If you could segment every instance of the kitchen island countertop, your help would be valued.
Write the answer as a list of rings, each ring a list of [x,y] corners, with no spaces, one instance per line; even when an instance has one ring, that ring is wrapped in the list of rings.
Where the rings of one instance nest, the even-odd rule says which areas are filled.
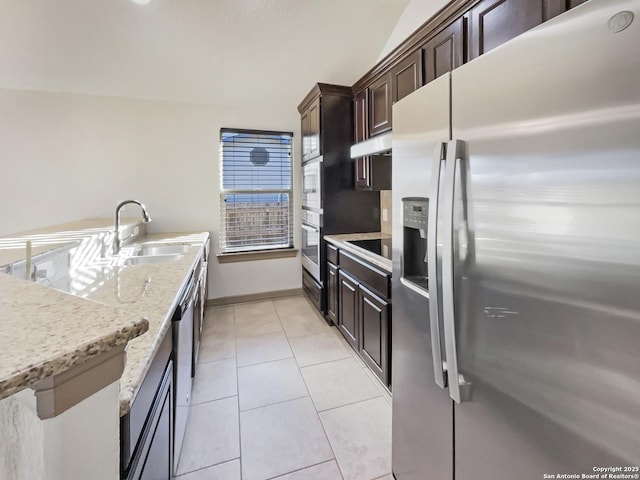
[[[74,269],[72,276],[81,279],[91,278],[91,284],[76,288],[72,281],[69,290],[73,295],[0,273],[0,317],[3,321],[3,335],[0,339],[0,399],[31,386],[48,376],[60,373],[100,353],[127,342],[125,368],[120,381],[120,416],[128,412],[162,340],[171,327],[172,315],[180,293],[189,280],[189,274],[201,257],[203,248],[209,238],[208,232],[143,234],[125,247],[178,244],[187,246],[184,252],[168,263],[146,264],[126,266],[90,262]],[[72,230],[77,234],[65,236],[65,241],[84,242],[85,251],[87,243],[99,238],[104,239],[112,228],[112,220],[77,221]],[[35,231],[20,235],[21,240],[37,234],[40,242],[46,235],[51,234],[51,249],[59,247],[60,232],[49,226],[43,234]],[[0,241],[9,241],[11,237],[3,237]]]

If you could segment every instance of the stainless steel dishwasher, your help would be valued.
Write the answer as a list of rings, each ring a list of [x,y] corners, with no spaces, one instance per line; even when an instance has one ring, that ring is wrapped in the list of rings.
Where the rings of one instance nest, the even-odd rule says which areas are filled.
[[[177,470],[182,446],[185,434],[190,402],[192,385],[193,325],[194,327],[195,301],[197,294],[198,279],[193,274],[184,290],[173,317],[173,346],[175,395],[174,404],[175,419],[174,426],[174,474]]]

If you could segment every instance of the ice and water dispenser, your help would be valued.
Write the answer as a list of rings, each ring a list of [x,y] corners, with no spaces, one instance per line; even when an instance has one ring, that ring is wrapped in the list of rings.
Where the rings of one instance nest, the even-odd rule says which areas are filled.
[[[403,207],[403,243],[402,266],[402,277],[403,283],[409,282],[410,286],[417,286],[426,291],[428,287],[427,250],[428,198],[418,197],[407,197],[402,199]]]

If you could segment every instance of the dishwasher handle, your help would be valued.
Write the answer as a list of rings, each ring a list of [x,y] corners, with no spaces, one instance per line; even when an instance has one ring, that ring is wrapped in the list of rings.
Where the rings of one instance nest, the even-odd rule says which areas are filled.
[[[195,301],[197,290],[197,280],[194,276],[194,272],[192,272],[189,281],[182,294],[178,303],[178,307],[176,310],[176,314],[181,313],[177,319],[183,318],[184,314],[188,309]]]

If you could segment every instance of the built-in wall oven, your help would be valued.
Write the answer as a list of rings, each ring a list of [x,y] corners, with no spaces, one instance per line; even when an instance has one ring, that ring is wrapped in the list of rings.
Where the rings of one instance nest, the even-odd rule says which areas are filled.
[[[320,213],[307,209],[303,205],[301,223],[302,223],[301,248],[302,266],[320,283],[320,256],[321,236],[322,216]]]
[[[302,204],[304,208],[315,210],[321,213],[322,204],[321,189],[321,171],[322,157],[318,157],[302,165],[302,177],[303,181],[302,198]]]

